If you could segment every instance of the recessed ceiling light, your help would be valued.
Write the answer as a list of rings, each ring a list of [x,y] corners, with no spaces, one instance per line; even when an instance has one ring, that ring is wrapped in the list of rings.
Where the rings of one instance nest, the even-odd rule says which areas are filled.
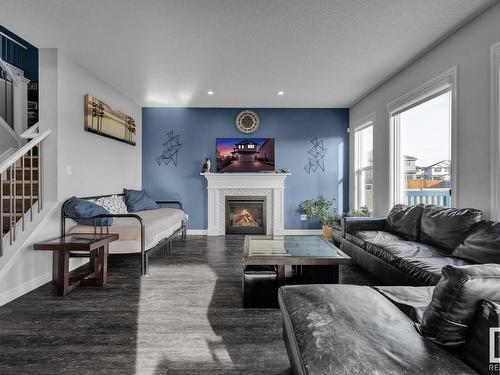
[[[208,95],[212,95],[215,93],[212,91],[208,91],[207,93]]]
[[[279,91],[278,90],[277,95],[281,96],[284,95],[284,91]]]

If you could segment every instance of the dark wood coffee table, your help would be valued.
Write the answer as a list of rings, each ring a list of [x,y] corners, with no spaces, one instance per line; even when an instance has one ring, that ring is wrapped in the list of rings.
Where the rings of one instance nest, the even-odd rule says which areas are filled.
[[[298,266],[299,272],[311,275],[318,274],[325,271],[331,274],[330,282],[339,283],[339,265],[344,264],[351,264],[351,258],[331,243],[319,236],[254,236],[250,235],[245,237],[243,256],[243,261],[245,265],[272,265],[277,266],[277,278],[280,285],[284,285],[285,273],[285,266],[288,265]]]
[[[119,238],[117,234],[71,234],[41,243],[34,244],[34,250],[53,251],[53,279],[59,295],[64,296],[80,286],[104,286],[107,282],[107,265],[108,247],[109,243]],[[90,272],[70,284],[69,271],[69,260],[71,252],[89,252],[90,262]]]

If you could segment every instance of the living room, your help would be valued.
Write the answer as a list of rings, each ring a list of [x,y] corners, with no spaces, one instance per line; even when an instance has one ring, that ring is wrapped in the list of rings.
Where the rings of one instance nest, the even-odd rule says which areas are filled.
[[[17,0],[0,2],[0,160],[0,373],[13,374],[197,374],[361,374],[365,373],[500,374],[500,140],[500,5],[497,0],[347,1],[164,1]]]

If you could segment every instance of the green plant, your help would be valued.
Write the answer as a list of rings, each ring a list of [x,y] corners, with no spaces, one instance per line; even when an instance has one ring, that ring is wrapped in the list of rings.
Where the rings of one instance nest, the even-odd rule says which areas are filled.
[[[337,212],[335,206],[336,198],[329,200],[322,196],[317,199],[313,200],[306,200],[299,204],[299,212],[307,216],[308,218],[318,220],[324,225],[331,225],[334,220],[338,217]]]
[[[364,206],[359,209],[352,210],[345,213],[344,214],[345,217],[367,217],[371,216],[371,214],[369,210],[366,206]]]

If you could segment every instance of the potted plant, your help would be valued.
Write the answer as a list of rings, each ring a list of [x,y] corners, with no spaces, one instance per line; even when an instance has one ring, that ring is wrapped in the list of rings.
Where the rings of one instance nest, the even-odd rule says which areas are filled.
[[[307,200],[300,203],[299,208],[299,212],[305,215],[309,218],[314,220],[318,220],[322,223],[323,237],[328,240],[333,240],[332,229],[332,222],[338,218],[337,211],[335,207],[335,198],[329,200],[322,196],[317,199],[313,200]]]
[[[370,211],[369,211],[368,207],[364,206],[358,209],[352,210],[345,213],[344,214],[343,216],[346,217],[370,217],[371,215]]]

